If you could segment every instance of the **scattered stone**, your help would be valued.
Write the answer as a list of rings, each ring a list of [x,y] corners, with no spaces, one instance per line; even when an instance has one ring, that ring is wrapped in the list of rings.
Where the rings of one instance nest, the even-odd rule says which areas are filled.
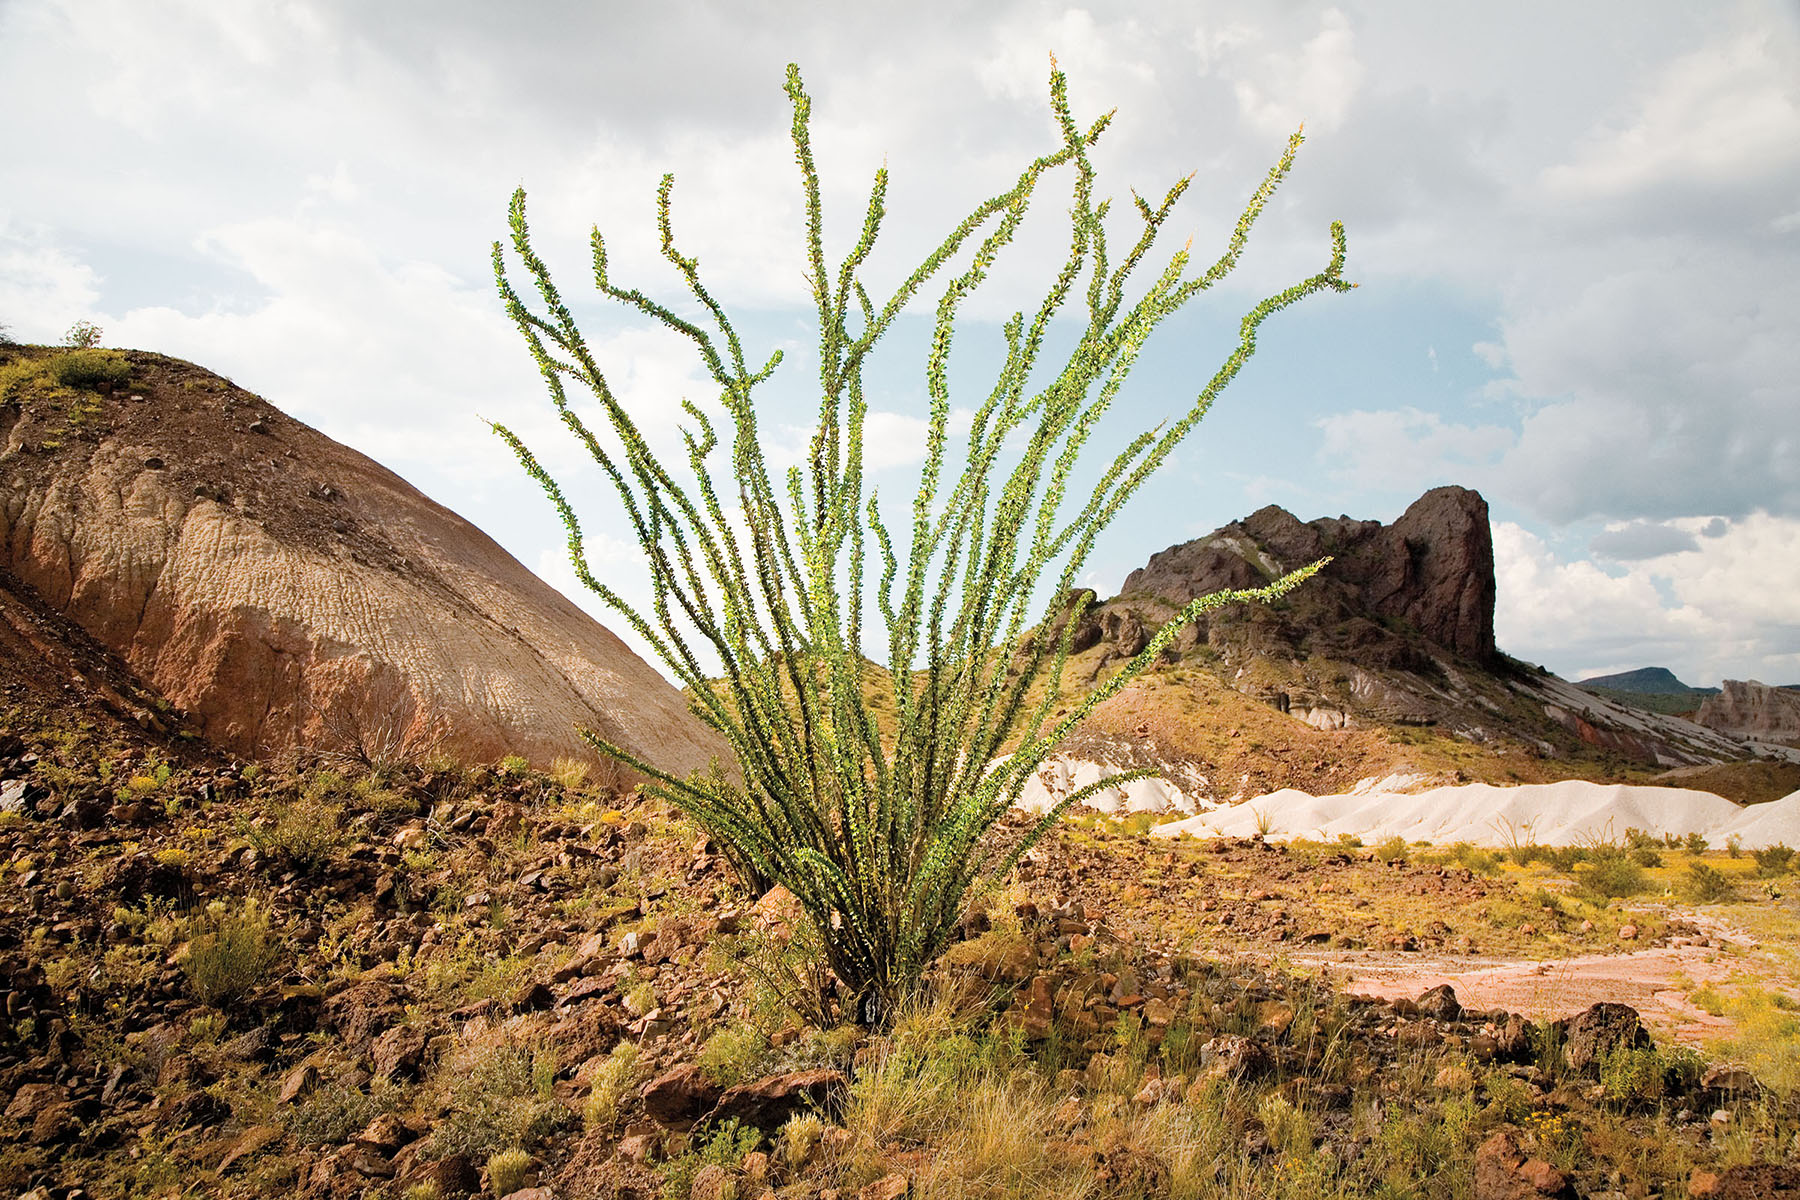
[[[244,1159],[254,1156],[283,1137],[281,1129],[274,1125],[261,1124],[250,1127],[234,1142],[218,1165],[217,1170],[222,1174]]]
[[[1420,1015],[1439,1021],[1448,1022],[1457,1020],[1462,1015],[1462,1008],[1451,985],[1443,984],[1431,989],[1422,995],[1415,1003]]]
[[[1253,1077],[1265,1073],[1273,1064],[1266,1048],[1259,1041],[1240,1035],[1221,1035],[1211,1039],[1201,1047],[1200,1067],[1211,1076],[1234,1079]]]
[[[858,1200],[898,1200],[910,1194],[910,1182],[904,1174],[891,1174],[864,1186],[858,1193]]]
[[[1651,1046],[1651,1037],[1641,1024],[1638,1013],[1627,1005],[1601,1002],[1574,1017],[1557,1023],[1563,1030],[1565,1060],[1570,1069],[1579,1072],[1596,1072],[1603,1057],[1621,1047],[1638,1048]]]
[[[848,1079],[842,1072],[831,1068],[815,1068],[771,1076],[727,1089],[708,1115],[708,1124],[715,1126],[731,1120],[772,1133],[797,1112],[812,1110],[830,1114],[838,1111],[848,1088]]]
[[[640,1094],[647,1114],[663,1126],[680,1130],[687,1130],[721,1100],[722,1090],[708,1078],[697,1063],[682,1063],[643,1086]]]
[[[1540,1197],[1573,1197],[1573,1192],[1561,1172],[1543,1159],[1528,1158],[1520,1148],[1515,1130],[1509,1127],[1497,1131],[1488,1137],[1477,1150],[1474,1163],[1474,1200],[1536,1200]]]
[[[1632,923],[1628,923],[1621,926],[1618,932],[1618,940],[1627,941],[1635,940],[1638,936],[1639,932],[1638,926]]]

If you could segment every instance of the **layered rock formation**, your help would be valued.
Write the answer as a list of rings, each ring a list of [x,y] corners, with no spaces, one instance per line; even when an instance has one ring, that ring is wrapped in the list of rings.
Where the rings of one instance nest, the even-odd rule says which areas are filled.
[[[154,354],[132,353],[130,387],[74,404],[26,394],[0,405],[0,560],[188,714],[206,739],[239,753],[269,753],[298,743],[418,751],[434,747],[474,761],[518,753],[542,765],[558,754],[592,757],[574,728],[589,727],[669,770],[703,769],[723,745],[690,715],[680,694],[611,633],[527,570],[479,530],[377,464],[205,370]]]
[[[1743,738],[1800,747],[1800,691],[1770,686],[1757,681],[1724,680],[1721,693],[1705,698],[1695,719],[1700,725]]]
[[[1391,526],[1345,517],[1319,519],[1304,523],[1276,505],[1266,507],[1203,538],[1161,552],[1125,580],[1122,597],[1149,596],[1176,606],[1211,592],[1259,586],[1284,573],[1330,555],[1332,561],[1322,572],[1344,614],[1401,620],[1433,643],[1480,662],[1494,656],[1495,573],[1487,504],[1476,491],[1448,485],[1427,492]]]
[[[1332,559],[1318,575],[1274,605],[1236,605],[1217,610],[1180,634],[1166,653],[1171,663],[1208,669],[1235,690],[1322,730],[1431,725],[1471,743],[1513,743],[1533,756],[1554,757],[1588,748],[1670,766],[1742,758],[1745,752],[1733,739],[1677,718],[1627,708],[1506,658],[1494,644],[1496,581],[1487,504],[1474,490],[1447,485],[1426,493],[1391,525],[1341,516],[1303,522],[1279,507],[1269,506],[1197,540],[1163,550],[1126,578],[1120,595],[1086,610],[1072,643],[1095,676],[1112,662],[1139,653],[1159,626],[1193,598],[1222,590],[1258,587],[1323,557]]]

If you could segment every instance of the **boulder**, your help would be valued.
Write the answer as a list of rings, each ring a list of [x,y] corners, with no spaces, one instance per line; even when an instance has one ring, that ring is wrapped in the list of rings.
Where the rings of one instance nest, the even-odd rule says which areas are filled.
[[[666,1127],[682,1130],[688,1129],[718,1103],[723,1089],[711,1081],[697,1063],[680,1064],[645,1084],[640,1093],[647,1115]]]
[[[831,1068],[815,1068],[770,1076],[725,1090],[707,1117],[707,1124],[715,1126],[731,1120],[772,1133],[796,1113],[810,1109],[833,1114],[841,1105],[850,1083],[844,1073]]]
[[[1642,1048],[1653,1044],[1635,1009],[1616,1003],[1598,1003],[1576,1016],[1557,1023],[1563,1034],[1563,1055],[1571,1071],[1596,1074],[1604,1057],[1620,1048]]]

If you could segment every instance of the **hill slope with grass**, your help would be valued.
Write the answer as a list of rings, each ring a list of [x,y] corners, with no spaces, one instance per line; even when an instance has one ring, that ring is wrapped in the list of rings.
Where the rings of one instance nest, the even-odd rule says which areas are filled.
[[[518,754],[545,766],[556,756],[593,757],[574,731],[582,725],[677,773],[704,767],[724,746],[688,712],[682,697],[619,639],[526,569],[479,530],[378,465],[200,366],[149,353],[0,347],[0,563],[186,713],[203,737],[238,754],[265,754],[301,744],[387,756],[436,748],[472,761]]]
[[[1317,795],[1346,790],[1358,781],[1402,773],[1441,782],[1546,783],[1568,778],[1641,783],[1672,767],[1721,767],[1712,780],[1735,800],[1732,765],[1757,756],[1737,738],[1686,720],[1627,706],[1506,656],[1493,642],[1494,572],[1485,501],[1467,488],[1440,488],[1426,494],[1391,526],[1343,517],[1302,522],[1279,508],[1268,507],[1199,539],[1161,552],[1128,578],[1120,595],[1103,601],[1088,593],[1061,688],[1072,699],[1141,650],[1154,630],[1193,597],[1222,589],[1254,587],[1322,557],[1333,561],[1278,604],[1229,606],[1183,632],[1155,667],[1095,713],[1063,751],[1065,775],[1077,760],[1117,767],[1161,766],[1190,799],[1212,804],[1291,787]]]

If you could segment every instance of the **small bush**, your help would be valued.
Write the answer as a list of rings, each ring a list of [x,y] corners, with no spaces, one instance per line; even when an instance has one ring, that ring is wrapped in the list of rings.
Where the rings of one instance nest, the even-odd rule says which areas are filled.
[[[662,1200],[686,1200],[690,1197],[694,1178],[703,1166],[714,1165],[735,1171],[746,1155],[754,1151],[763,1139],[755,1127],[745,1127],[733,1119],[724,1123],[694,1151],[673,1158],[658,1168],[662,1181]]]
[[[1641,867],[1651,869],[1660,868],[1664,862],[1662,854],[1656,848],[1647,845],[1633,848],[1630,852],[1630,858],[1632,862]]]
[[[575,1118],[573,1114],[554,1098],[555,1063],[550,1048],[506,1044],[469,1046],[452,1063],[447,1100],[451,1115],[432,1133],[432,1152],[440,1156],[459,1152],[477,1159],[513,1147],[531,1147]]]
[[[294,1106],[281,1110],[278,1120],[300,1146],[316,1146],[342,1143],[383,1113],[399,1111],[403,1100],[400,1090],[389,1081],[378,1079],[371,1083],[369,1092],[365,1093],[352,1086],[335,1083],[319,1086]]]
[[[1386,862],[1406,862],[1408,858],[1408,844],[1404,838],[1397,835],[1386,839],[1377,846],[1375,852],[1377,859]]]
[[[1768,847],[1753,849],[1750,852],[1756,864],[1756,872],[1759,877],[1770,878],[1786,873],[1793,864],[1795,850],[1780,843]]]
[[[1645,890],[1647,882],[1643,867],[1632,857],[1607,855],[1591,862],[1580,876],[1581,887],[1592,895],[1608,899],[1616,899],[1635,895]]]
[[[639,1051],[636,1042],[620,1042],[590,1079],[591,1090],[583,1108],[584,1123],[589,1127],[610,1131],[616,1123],[624,1099],[634,1090],[640,1078]]]
[[[130,378],[130,365],[116,352],[92,350],[78,350],[57,357],[51,364],[51,376],[62,386],[86,390],[124,385]]]
[[[698,1057],[698,1064],[712,1082],[722,1087],[729,1087],[751,1078],[762,1064],[768,1048],[767,1039],[754,1026],[720,1029],[706,1041]]]
[[[1709,848],[1709,842],[1704,836],[1697,832],[1688,832],[1683,840],[1683,845],[1687,853],[1696,857],[1704,853]]]
[[[1734,890],[1730,882],[1722,872],[1701,862],[1694,862],[1689,864],[1685,890],[1690,899],[1702,903],[1712,903],[1727,900],[1733,895]]]
[[[1726,841],[1726,852],[1729,858],[1736,859],[1741,857],[1742,851],[1741,844],[1741,840],[1737,834],[1729,835]]]
[[[524,1187],[526,1173],[533,1161],[531,1155],[519,1148],[510,1148],[491,1155],[488,1160],[488,1189],[497,1197],[505,1196]]]
[[[268,916],[251,900],[241,910],[221,915],[212,931],[193,940],[181,967],[192,991],[201,1002],[222,1009],[242,999],[265,981],[278,961],[280,952],[271,942]]]
[[[249,836],[259,853],[273,854],[284,858],[305,875],[317,873],[333,859],[345,840],[341,825],[344,810],[341,804],[331,803],[309,790],[308,794],[285,805],[277,815],[272,825],[252,829]]]
[[[104,331],[95,323],[84,320],[77,320],[65,334],[65,344],[73,349],[84,350],[98,346]]]

